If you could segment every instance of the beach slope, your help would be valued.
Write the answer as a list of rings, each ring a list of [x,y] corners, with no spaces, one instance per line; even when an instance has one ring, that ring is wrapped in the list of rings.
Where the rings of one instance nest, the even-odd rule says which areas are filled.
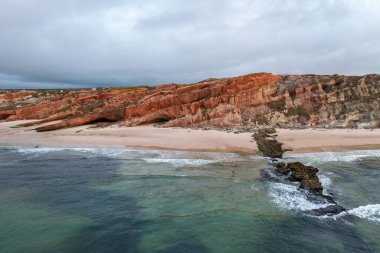
[[[14,128],[15,125],[27,122],[28,121],[18,121],[14,122],[6,122],[0,123],[0,146],[10,146],[71,147],[122,147],[146,149],[222,152],[232,152],[253,153],[257,152],[256,144],[253,140],[252,133],[240,133],[212,130],[199,130],[180,128],[158,128],[151,125],[144,126],[123,128],[115,127],[95,128],[89,125],[72,128],[63,129],[51,132],[44,132],[40,133],[33,130],[33,127],[18,128]],[[297,130],[283,129],[277,129],[278,137],[279,141],[285,143],[285,147],[291,149],[295,152],[307,152],[340,151],[363,149],[380,149],[380,129],[369,130],[365,129],[301,129]]]

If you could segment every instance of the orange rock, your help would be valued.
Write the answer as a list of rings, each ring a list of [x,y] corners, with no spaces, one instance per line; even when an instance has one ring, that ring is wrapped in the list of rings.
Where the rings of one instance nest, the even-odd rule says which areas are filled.
[[[52,90],[40,91],[10,91],[0,92],[0,108],[6,108],[13,104],[16,109],[12,111],[0,111],[0,120],[34,119],[39,120],[26,125],[32,125],[61,120],[61,122],[46,126],[37,128],[38,132],[82,125],[100,121],[112,121],[119,122],[125,126],[132,126],[151,123],[159,123],[163,126],[186,127],[190,126],[205,127],[226,127],[247,125],[302,126],[313,126],[352,127],[369,125],[378,126],[380,111],[380,75],[369,75],[360,77],[303,75],[277,75],[262,73],[235,77],[218,79],[209,79],[190,85],[166,84],[153,87],[107,88],[56,91]],[[355,118],[347,123],[346,117]]]

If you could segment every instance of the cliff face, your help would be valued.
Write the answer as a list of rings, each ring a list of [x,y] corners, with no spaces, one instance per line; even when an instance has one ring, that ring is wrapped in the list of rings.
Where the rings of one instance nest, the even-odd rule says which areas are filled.
[[[36,119],[37,121],[29,124],[38,125],[42,123],[59,120],[59,122],[42,127],[37,127],[37,131],[45,131],[103,121],[116,122],[123,126],[132,126],[153,123],[159,123],[164,127],[220,127],[270,125],[284,127],[306,127],[315,126],[324,127],[365,128],[380,128],[380,75],[372,75],[353,77],[345,76],[289,75],[251,74],[246,76],[218,79],[210,79],[190,85],[169,84],[153,87],[85,89],[79,90],[50,90],[6,91],[0,92],[0,120]]]

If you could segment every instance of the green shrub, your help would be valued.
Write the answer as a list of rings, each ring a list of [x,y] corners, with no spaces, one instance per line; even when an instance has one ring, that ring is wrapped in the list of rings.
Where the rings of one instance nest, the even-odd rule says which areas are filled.
[[[288,109],[287,113],[284,114],[287,116],[294,116],[296,115],[300,117],[303,117],[308,120],[310,119],[310,113],[307,109],[302,106],[295,106],[297,107],[292,107]]]
[[[268,103],[267,105],[271,110],[280,111],[284,110],[286,104],[285,99],[286,98],[282,98],[282,99]]]
[[[255,122],[257,122],[258,125],[270,125],[270,123],[266,117],[262,115],[255,115],[254,119],[253,117],[253,122],[257,123]]]
[[[71,109],[71,105],[65,105],[65,106],[59,109],[59,111],[58,109],[56,113],[59,113],[67,111],[70,107]]]
[[[16,105],[12,103],[13,104],[9,104],[5,106],[1,107],[0,106],[0,111],[15,110],[16,109]]]
[[[105,105],[103,101],[99,100],[101,101],[95,101],[86,105],[82,107],[83,112],[88,113],[92,113],[94,110],[95,109],[99,107],[103,107]]]

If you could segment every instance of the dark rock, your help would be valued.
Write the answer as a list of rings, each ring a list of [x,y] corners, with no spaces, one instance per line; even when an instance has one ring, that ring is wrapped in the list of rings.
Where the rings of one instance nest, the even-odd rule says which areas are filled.
[[[276,165],[278,163],[278,159],[276,158],[270,158],[269,160],[269,164],[274,165]]]
[[[275,166],[277,169],[265,169],[260,171],[262,178],[272,182],[278,182],[286,180],[300,182],[299,189],[301,191],[308,191],[307,198],[315,203],[324,204],[330,203],[331,205],[323,208],[315,209],[309,212],[310,214],[318,216],[338,214],[346,210],[343,207],[335,203],[333,197],[327,195],[323,195],[323,187],[317,175],[319,171],[318,169],[312,166],[307,166],[299,162],[293,162],[286,164],[283,162],[278,160],[278,158],[282,158],[282,156],[285,151],[282,147],[283,144],[277,141],[274,128],[264,128],[256,131],[253,136],[255,139],[259,149],[265,156],[270,157],[269,164]]]
[[[311,213],[314,215],[319,216],[327,215],[329,216],[338,214],[342,212],[346,211],[346,209],[339,205],[335,204],[336,205],[331,205],[326,207],[317,209],[313,209]]]
[[[293,162],[287,164],[287,169],[291,171],[292,172],[291,177],[292,178],[296,181],[300,181],[305,178],[310,178],[314,176],[315,176],[318,171],[318,169],[311,166],[307,166],[299,162]]]
[[[283,171],[289,170],[291,173],[289,180],[296,181],[300,182],[300,188],[309,190],[311,193],[321,195],[323,190],[321,183],[318,178],[317,174],[319,170],[317,168],[310,166],[306,166],[303,164],[299,162],[295,162],[293,163],[288,163],[285,170]]]
[[[290,171],[290,170],[286,165],[284,162],[280,162],[276,164],[277,170],[276,168],[276,172],[281,173],[279,174],[287,175]]]
[[[321,195],[321,197],[322,197],[327,201],[330,203],[332,203],[336,204],[332,196],[326,195]]]
[[[260,170],[260,172],[261,178],[265,179],[266,181],[275,182],[280,182],[280,179],[273,173],[272,169],[264,169]]]
[[[300,186],[300,188],[306,189],[315,194],[321,194],[323,190],[323,187],[320,182],[317,176],[316,176],[312,178],[306,178],[302,179]]]
[[[263,128],[255,132],[253,136],[257,144],[259,151],[260,151],[265,155],[263,156],[274,158],[282,158],[284,152],[285,152],[283,148],[282,147],[283,144],[275,139],[275,129],[273,128]]]

